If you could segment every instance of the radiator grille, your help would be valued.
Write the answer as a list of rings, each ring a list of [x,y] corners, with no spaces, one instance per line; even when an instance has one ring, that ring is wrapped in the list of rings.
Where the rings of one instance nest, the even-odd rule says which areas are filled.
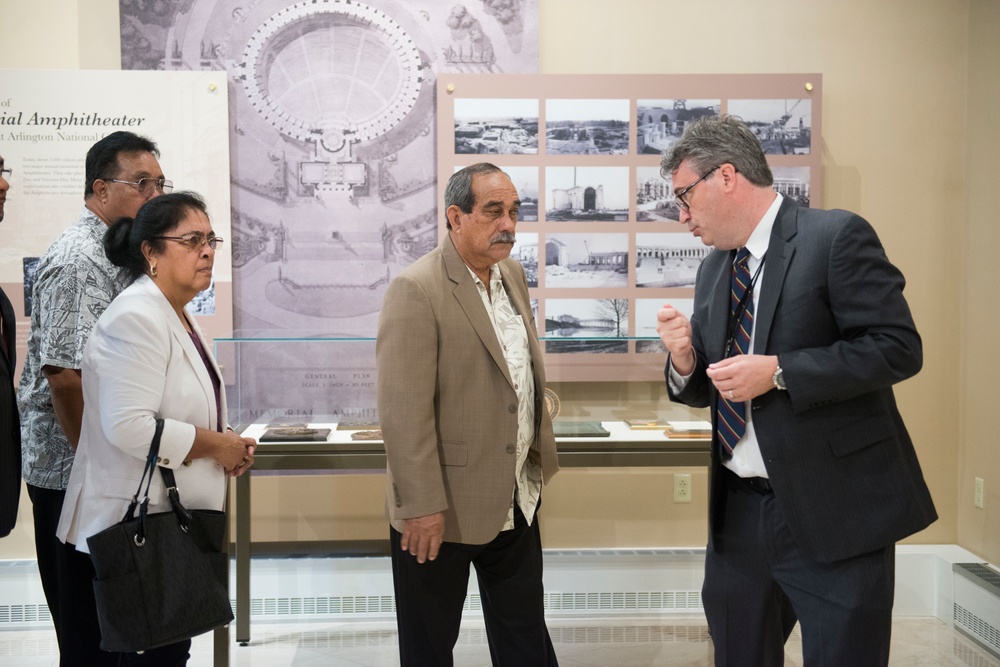
[[[602,592],[546,593],[544,603],[547,612],[648,612],[699,611],[703,608],[699,591],[644,591],[640,592]],[[251,617],[320,616],[352,616],[391,615],[395,613],[394,596],[335,596],[331,597],[306,597],[252,598],[251,603]],[[482,611],[480,594],[472,594],[466,598],[464,611]]]

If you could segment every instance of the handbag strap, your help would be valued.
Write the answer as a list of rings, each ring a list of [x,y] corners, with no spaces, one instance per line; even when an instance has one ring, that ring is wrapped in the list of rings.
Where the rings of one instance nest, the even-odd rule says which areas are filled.
[[[185,508],[181,502],[175,479],[173,470],[166,467],[159,467],[160,472],[164,482],[171,505],[173,511],[177,517],[181,528],[184,532],[188,532],[188,526],[192,516],[190,512]]]
[[[142,503],[148,503],[149,491],[152,478],[152,473],[156,466],[164,423],[162,419],[157,419],[156,421],[154,434],[146,460],[142,475],[135,493],[123,519],[123,521],[131,520],[134,516],[135,509],[139,503],[139,496],[142,491],[143,482],[147,483]]]
[[[135,544],[141,548],[145,543],[146,523],[149,500],[149,491],[159,452],[160,442],[164,425],[163,419],[156,419],[154,434],[150,447],[143,473],[136,492],[123,521],[128,521],[132,519],[138,499],[138,495],[145,480],[146,486],[143,498],[139,506],[139,510],[137,531],[133,538]]]

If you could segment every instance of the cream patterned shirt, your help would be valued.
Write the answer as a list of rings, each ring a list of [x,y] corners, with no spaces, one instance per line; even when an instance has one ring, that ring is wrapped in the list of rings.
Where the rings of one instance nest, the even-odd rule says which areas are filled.
[[[535,437],[535,385],[532,370],[528,334],[522,317],[515,310],[503,286],[498,264],[491,266],[489,293],[481,280],[469,269],[474,279],[501,346],[518,399],[518,430],[516,447],[515,490],[503,530],[514,529],[514,498],[518,498],[520,508],[528,524],[532,524],[541,491],[542,477],[540,467],[527,456]]]

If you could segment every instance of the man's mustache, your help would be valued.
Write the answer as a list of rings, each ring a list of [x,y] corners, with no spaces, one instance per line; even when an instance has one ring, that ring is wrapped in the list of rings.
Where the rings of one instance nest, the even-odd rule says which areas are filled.
[[[491,240],[491,244],[506,243],[512,244],[515,243],[515,233],[511,232],[501,232],[500,234]]]

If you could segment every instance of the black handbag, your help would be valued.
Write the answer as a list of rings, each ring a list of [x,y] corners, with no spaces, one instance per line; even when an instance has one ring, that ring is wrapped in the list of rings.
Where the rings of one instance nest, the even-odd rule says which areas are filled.
[[[118,652],[137,652],[182,641],[229,623],[234,619],[228,593],[228,555],[225,549],[226,512],[210,510],[188,510],[181,504],[172,469],[159,468],[173,508],[167,512],[148,514],[149,488],[156,467],[163,422],[158,418],[154,437],[139,486],[122,521],[86,539],[96,573],[94,586],[103,650]],[[144,497],[139,498],[144,480],[146,485]]]

